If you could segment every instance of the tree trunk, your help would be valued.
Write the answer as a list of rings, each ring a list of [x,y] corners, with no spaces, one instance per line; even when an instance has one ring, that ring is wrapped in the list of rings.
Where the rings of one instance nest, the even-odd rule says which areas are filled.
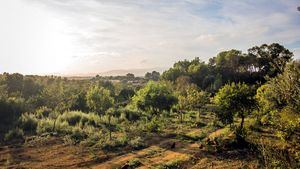
[[[53,128],[52,127],[52,132],[56,131],[55,130],[57,118],[55,118]]]
[[[180,111],[180,121],[182,124],[183,120],[183,111]]]
[[[111,135],[111,115],[109,115],[109,139],[112,140]]]
[[[110,140],[112,140],[111,133],[111,128],[109,131],[109,136]]]
[[[244,126],[244,117],[245,119],[244,115],[241,115],[242,120],[240,126],[241,131],[242,130]]]

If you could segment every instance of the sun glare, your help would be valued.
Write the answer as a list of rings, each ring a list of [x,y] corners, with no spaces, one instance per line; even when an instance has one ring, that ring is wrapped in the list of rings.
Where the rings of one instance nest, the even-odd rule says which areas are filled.
[[[48,28],[47,26],[46,34],[43,34],[41,41],[40,45],[39,43],[38,53],[44,53],[43,58],[43,65],[46,65],[45,66],[42,73],[55,73],[64,71],[71,63],[72,61],[72,56],[74,55],[75,49],[72,37],[63,31],[69,30],[67,29],[69,28],[62,23],[58,21],[54,21],[48,25],[50,26]]]

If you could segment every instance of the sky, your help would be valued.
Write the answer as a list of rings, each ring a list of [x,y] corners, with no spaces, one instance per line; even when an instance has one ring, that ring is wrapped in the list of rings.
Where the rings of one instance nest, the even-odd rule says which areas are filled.
[[[25,74],[53,74],[57,73],[69,75],[84,74],[103,72],[112,70],[149,69],[163,69],[172,66],[175,61],[197,57],[205,61],[214,56],[220,51],[233,49],[245,51],[252,46],[275,42],[280,43],[293,52],[296,58],[300,58],[300,13],[297,9],[300,4],[300,0],[225,0],[221,1],[215,0],[9,0],[0,2],[0,72],[17,72]]]

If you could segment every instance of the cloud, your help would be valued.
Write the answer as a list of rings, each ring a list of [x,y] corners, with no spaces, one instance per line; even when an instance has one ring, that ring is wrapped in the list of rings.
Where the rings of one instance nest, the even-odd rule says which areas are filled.
[[[119,68],[125,69],[134,67],[141,68],[145,66],[152,67],[157,66],[164,67],[172,65],[174,61],[197,56],[204,60],[216,54],[219,49],[228,49],[235,48],[245,50],[254,45],[259,45],[263,43],[279,42],[286,45],[296,42],[300,36],[299,25],[300,27],[299,14],[296,8],[298,4],[296,0],[285,1],[279,0],[271,2],[267,0],[257,1],[218,1],[214,0],[210,1],[199,0],[156,0],[152,1],[142,0],[133,1],[127,0],[113,0],[109,1],[101,0],[26,0],[30,3],[34,2],[54,14],[70,26],[66,33],[67,33],[77,38],[78,48],[83,48],[87,53],[75,55],[78,56],[86,55],[85,59],[80,61],[81,67],[74,65],[74,71],[100,71]]]

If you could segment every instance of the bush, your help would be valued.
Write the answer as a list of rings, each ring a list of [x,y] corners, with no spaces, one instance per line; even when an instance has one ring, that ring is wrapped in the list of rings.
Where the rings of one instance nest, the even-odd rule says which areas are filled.
[[[134,158],[130,160],[129,161],[128,163],[129,167],[133,168],[137,168],[138,167],[142,164],[138,158]]]
[[[38,123],[37,129],[37,133],[41,134],[42,133],[52,132],[54,127],[54,121],[53,119],[45,118],[44,119],[40,119]]]
[[[36,132],[37,127],[38,123],[36,118],[33,114],[29,114],[25,113],[27,114],[22,114],[22,115],[19,119],[19,125],[23,130],[23,131],[27,132],[31,132],[32,133]]]
[[[258,157],[260,158],[261,162],[264,166],[266,168],[288,168],[286,169],[299,168],[300,166],[300,161],[297,156],[297,154],[294,154],[294,155],[287,149],[279,149],[276,147],[271,146],[272,144],[269,140],[268,142],[262,143],[257,146],[257,148],[259,155]]]
[[[162,169],[180,169],[181,167],[181,165],[182,161],[178,159],[174,159],[176,160],[172,160],[162,164],[160,164],[155,168]]]
[[[40,107],[40,108],[36,110],[36,114],[37,118],[42,118],[49,117],[50,114],[53,110],[44,106],[42,107]]]
[[[160,127],[157,121],[155,120],[153,120],[151,121],[145,125],[147,131],[150,132],[156,132],[160,131]]]
[[[75,126],[75,125],[79,123],[85,114],[81,113],[83,112],[75,111],[70,111],[72,112],[67,112],[63,113],[60,117],[59,115],[59,120],[62,121],[67,121],[69,125]]]
[[[141,149],[145,147],[146,146],[143,139],[140,137],[137,137],[133,138],[133,139],[129,141],[129,145],[135,149],[138,150],[136,149]]]
[[[295,135],[298,130],[299,132],[300,124],[300,115],[297,113],[293,112],[293,110],[286,108],[285,107],[280,113],[278,121],[276,124],[278,127],[281,133],[282,139],[287,140],[291,140],[293,135]],[[295,140],[296,142],[298,141],[296,140]]]
[[[250,118],[247,126],[247,129],[255,131],[260,131],[260,121],[258,119]]]
[[[74,126],[78,124],[82,125],[83,126],[87,125],[91,125],[95,127],[99,125],[98,124],[101,120],[99,116],[93,113],[84,113],[80,111],[71,111],[69,112],[65,112],[61,115],[58,118],[59,121],[66,121],[69,125]]]
[[[139,120],[141,116],[141,112],[132,110],[128,108],[124,108],[124,109],[119,110],[121,114],[121,116],[126,118],[127,120],[131,121],[135,121]]]
[[[9,131],[9,132],[5,134],[4,140],[7,141],[20,140],[24,140],[24,133],[22,129],[16,128]]]
[[[75,143],[78,143],[87,138],[87,134],[81,129],[79,127],[75,127],[74,129],[73,127],[72,134],[71,133],[70,137]]]

